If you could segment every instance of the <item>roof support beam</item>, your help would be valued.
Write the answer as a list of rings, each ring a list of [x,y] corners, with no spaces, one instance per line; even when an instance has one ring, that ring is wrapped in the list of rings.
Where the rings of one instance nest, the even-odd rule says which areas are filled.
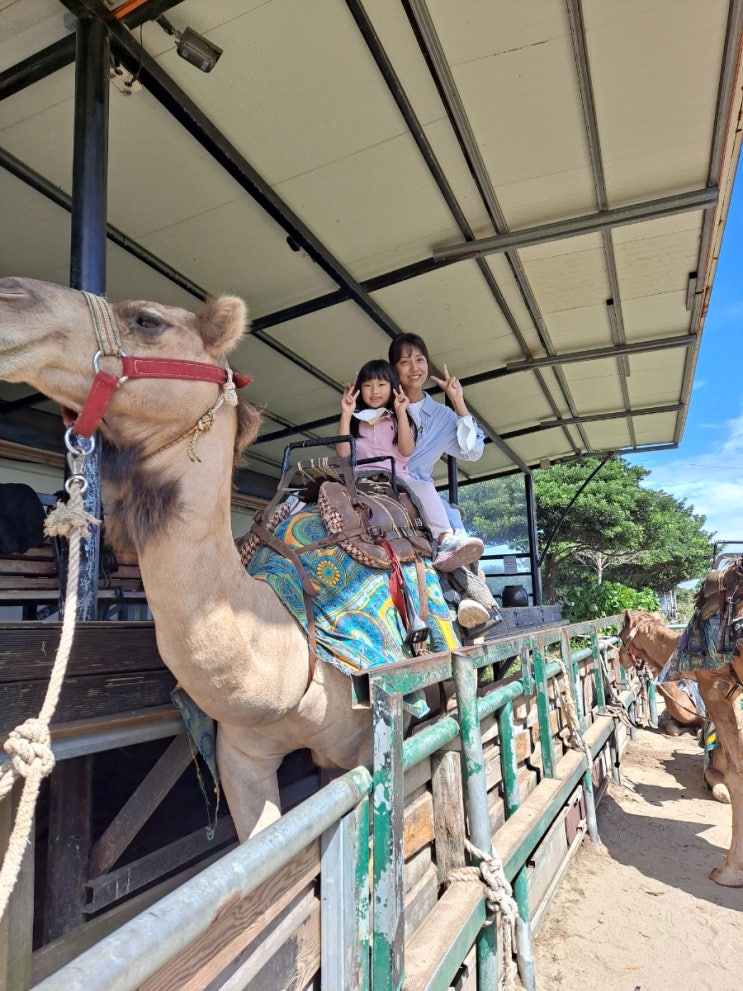
[[[106,238],[149,267],[201,301],[205,300],[208,294],[204,289],[135,241],[119,229],[110,224],[106,224]],[[66,192],[0,146],[0,166],[27,185],[70,213],[72,212],[72,197]]]
[[[546,356],[528,361],[508,363],[505,367],[461,378],[461,383],[463,387],[482,383],[516,373],[564,364],[611,358],[615,358],[621,355],[633,355],[682,347],[687,348],[694,347],[698,339],[695,335],[684,335],[680,336],[649,340],[621,345],[611,345],[606,347]]]
[[[493,184],[429,9],[425,0],[401,0],[447,114],[494,230],[500,233],[508,232],[508,225],[494,189]],[[545,322],[519,256],[515,251],[508,251],[505,256],[542,347],[548,353],[554,353],[554,348]],[[491,271],[482,258],[477,258],[476,262],[525,357],[529,357],[530,349],[506,300]],[[578,413],[567,382],[559,369],[554,373],[564,401],[573,413]],[[546,402],[557,416],[559,407],[546,383],[536,376]],[[583,445],[588,447],[588,441],[578,428]],[[468,228],[465,235],[470,242],[473,238],[472,231]],[[566,442],[573,443],[571,435],[565,432]]]
[[[112,39],[112,49],[132,71],[137,71],[140,82],[186,130],[221,166],[308,254],[391,339],[401,332],[394,321],[364,290],[351,274],[276,193],[237,149],[194,102],[119,23],[109,23]]]
[[[609,208],[599,131],[583,17],[581,0],[568,0],[567,5],[578,82],[598,208],[603,212]],[[611,296],[607,303],[612,339],[615,344],[623,344],[625,340],[624,326],[620,290],[611,229],[601,231]],[[624,406],[628,411],[631,407],[626,379],[629,375],[629,367],[626,357],[619,357],[617,367]],[[636,441],[632,420],[627,420],[632,444]]]
[[[719,191],[717,186],[709,186],[688,192],[675,194],[631,205],[510,232],[456,245],[445,246],[432,253],[435,261],[454,261],[486,254],[501,253],[530,246],[601,231],[610,228],[652,220],[715,206],[718,200]]]
[[[696,335],[685,335],[585,350],[538,358],[531,361],[510,363],[503,367],[460,378],[462,386],[467,387],[484,383],[511,375],[556,365],[606,359],[678,348],[693,348],[697,341]],[[614,413],[565,418],[553,421],[546,421],[538,428],[530,429],[544,429],[581,423],[599,419],[619,418],[650,413],[676,412],[685,408],[683,403],[643,410],[619,411]],[[280,440],[304,432],[318,430],[337,422],[337,415],[332,415],[265,434],[256,440],[255,445]],[[502,434],[504,440],[521,432]]]
[[[604,421],[656,414],[675,413],[683,408],[681,402],[662,406],[627,411],[626,409],[597,414],[588,414],[577,417],[563,418],[541,421],[538,425],[511,431],[503,432],[501,436],[505,439],[512,439],[566,426]]]
[[[7,98],[74,62],[76,41],[74,32],[71,33],[17,64],[0,73],[0,100]],[[130,29],[137,27],[146,21],[153,20],[182,1],[180,0],[151,0],[138,7],[122,18],[124,24]],[[75,16],[92,16],[92,12],[70,1],[67,6]]]

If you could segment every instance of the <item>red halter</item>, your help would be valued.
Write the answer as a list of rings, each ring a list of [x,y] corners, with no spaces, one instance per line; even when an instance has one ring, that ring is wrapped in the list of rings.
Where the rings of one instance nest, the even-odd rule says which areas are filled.
[[[175,359],[149,358],[130,356],[123,351],[114,316],[110,306],[105,298],[84,292],[100,347],[94,356],[93,363],[96,374],[81,411],[76,418],[73,411],[63,408],[62,412],[65,425],[78,437],[90,438],[104,417],[114,393],[120,384],[130,378],[154,378],[212,382],[222,385],[231,380],[236,389],[242,388],[251,382],[252,378],[226,368],[206,363]],[[103,355],[119,357],[122,362],[122,374],[116,375],[100,370],[99,360]]]

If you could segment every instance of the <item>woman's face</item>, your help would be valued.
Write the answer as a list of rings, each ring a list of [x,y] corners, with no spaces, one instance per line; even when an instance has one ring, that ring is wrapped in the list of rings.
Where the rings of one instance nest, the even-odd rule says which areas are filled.
[[[409,399],[414,402],[422,398],[424,385],[428,377],[428,363],[424,354],[417,348],[411,347],[404,350],[395,366],[402,388]]]
[[[364,402],[368,408],[375,409],[380,409],[386,406],[391,396],[391,385],[389,381],[379,378],[371,378],[362,383],[361,388],[361,395]]]

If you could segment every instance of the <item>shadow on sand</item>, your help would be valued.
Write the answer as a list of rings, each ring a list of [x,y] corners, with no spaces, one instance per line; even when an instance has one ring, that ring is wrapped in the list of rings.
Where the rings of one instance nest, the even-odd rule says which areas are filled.
[[[612,858],[619,863],[633,867],[647,877],[680,889],[711,903],[733,909],[743,909],[743,888],[728,888],[718,885],[709,878],[709,871],[722,864],[731,837],[731,808],[715,801],[703,783],[703,755],[693,738],[670,738],[653,730],[644,730],[639,733],[631,754],[620,765],[621,787],[613,783],[598,807],[598,823],[600,838]],[[657,785],[647,780],[658,777]]]

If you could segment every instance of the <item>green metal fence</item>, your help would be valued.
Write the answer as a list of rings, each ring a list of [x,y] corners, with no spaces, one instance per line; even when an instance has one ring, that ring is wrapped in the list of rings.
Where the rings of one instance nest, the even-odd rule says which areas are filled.
[[[390,991],[419,988],[441,991],[450,988],[475,947],[477,991],[498,987],[501,949],[498,925],[490,925],[481,885],[464,893],[461,884],[444,889],[425,924],[406,943],[403,886],[404,781],[406,772],[453,743],[459,746],[467,838],[477,853],[470,858],[474,865],[495,855],[511,887],[518,913],[514,951],[524,987],[536,989],[532,947],[532,920],[536,906],[530,905],[526,862],[578,788],[582,788],[587,833],[598,843],[592,770],[595,758],[608,749],[612,771],[618,767],[617,721],[608,713],[601,628],[619,626],[621,616],[586,623],[523,633],[469,650],[426,656],[376,669],[369,676],[369,697],[373,716],[374,758],[372,767],[359,767],[334,780],[259,835],[241,845],[36,986],[34,991],[134,991],[169,966],[229,908],[256,890],[311,843],[321,838],[321,969],[306,986],[324,989]],[[521,796],[514,731],[514,701],[524,697],[536,700],[542,779],[528,798]],[[454,685],[455,707],[406,738],[403,698],[408,693],[451,681]],[[497,725],[505,823],[497,832],[493,849],[481,725],[492,718]],[[568,750],[560,738],[558,753],[552,725],[556,718],[566,727],[565,699],[574,711],[579,746]],[[518,671],[504,682],[483,686],[482,673],[516,657]],[[581,663],[592,679],[593,710],[585,711]],[[631,712],[639,688],[622,683],[620,705]],[[238,981],[234,967],[231,978],[208,988],[251,986]],[[437,935],[435,953],[429,953],[423,942],[430,927]],[[559,696],[554,683],[567,680],[568,695]],[[181,987],[163,979],[157,987]]]

